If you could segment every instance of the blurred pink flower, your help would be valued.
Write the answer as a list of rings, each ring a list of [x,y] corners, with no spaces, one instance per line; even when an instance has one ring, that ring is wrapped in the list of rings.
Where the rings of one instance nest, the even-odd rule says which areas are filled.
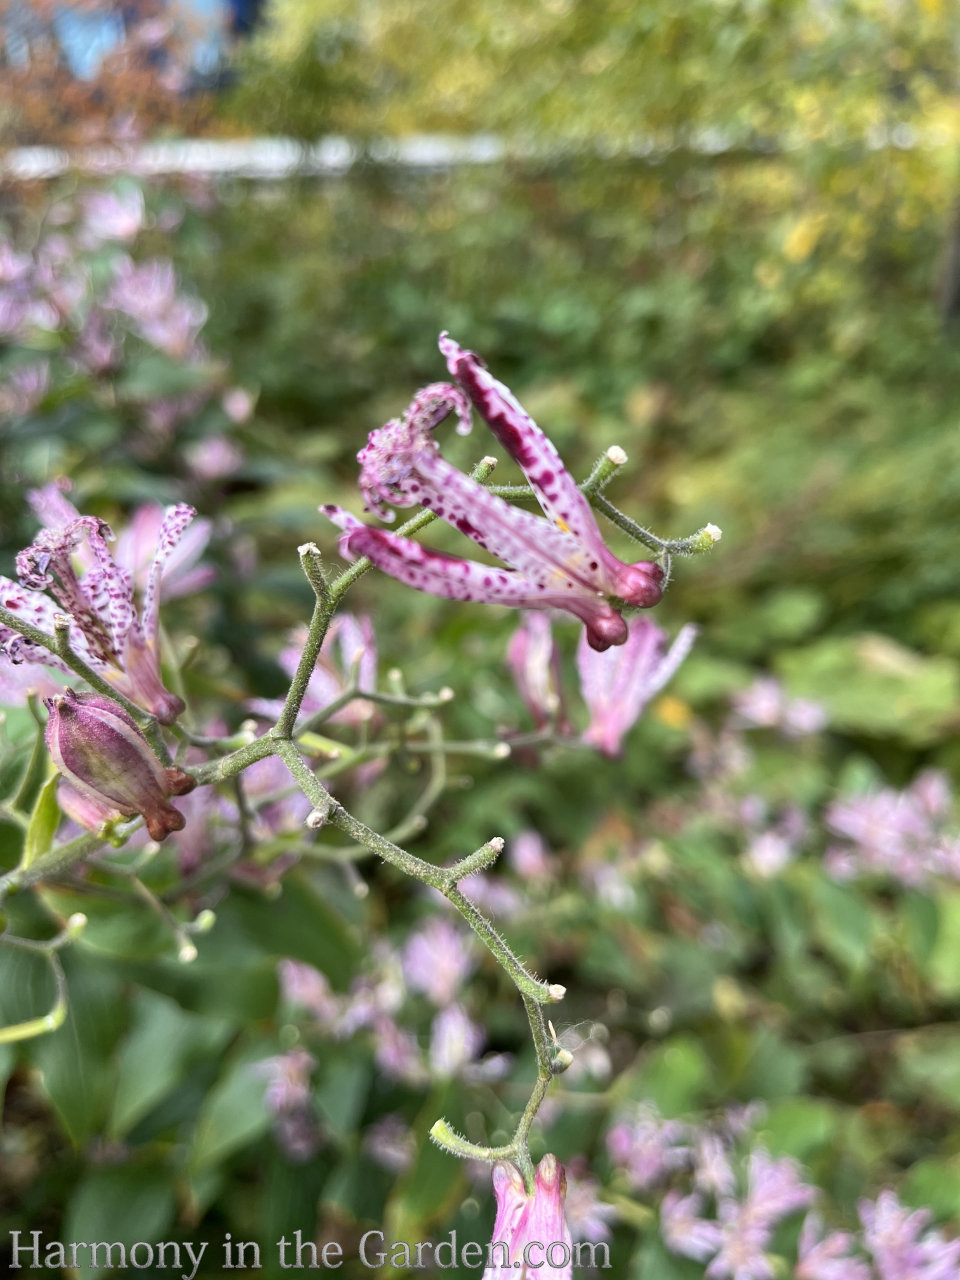
[[[154,259],[140,264],[124,257],[115,262],[113,283],[104,300],[105,305],[129,316],[143,340],[176,358],[195,354],[197,337],[207,318],[207,307],[199,299],[180,292],[173,264],[167,259]]]
[[[818,704],[807,699],[789,698],[778,680],[768,676],[757,676],[751,685],[734,696],[732,701],[736,723],[743,727],[778,729],[788,737],[800,737],[820,732],[828,722],[825,710]]]
[[[382,1167],[395,1174],[403,1173],[412,1165],[416,1152],[416,1141],[414,1133],[400,1115],[393,1113],[384,1116],[369,1126],[364,1133],[362,1147]]]
[[[542,729],[562,718],[562,699],[560,653],[554,641],[550,616],[546,612],[524,611],[521,616],[521,622],[509,641],[506,660],[521,698],[531,713],[537,728]]]
[[[872,1280],[871,1269],[866,1262],[852,1255],[856,1242],[854,1237],[849,1233],[838,1231],[824,1235],[822,1220],[815,1214],[810,1212],[805,1219],[798,1243],[798,1261],[795,1273],[796,1280]]]
[[[355,684],[358,691],[375,691],[377,676],[377,648],[371,620],[365,615],[358,617],[345,611],[336,615],[329,626],[314,671],[311,676],[301,709],[304,718],[320,713]],[[360,697],[354,699],[330,717],[330,723],[363,724],[375,714],[374,706]],[[291,635],[291,643],[279,654],[279,665],[290,678],[295,673],[306,637],[306,628],[299,628]],[[282,708],[282,700],[254,699],[248,704],[253,712],[275,720]]]
[[[955,1280],[960,1272],[960,1239],[948,1240],[939,1232],[926,1230],[932,1215],[928,1209],[911,1210],[902,1205],[893,1190],[883,1190],[875,1201],[864,1199],[858,1205],[865,1245],[873,1257],[881,1280]]]
[[[454,1003],[441,1010],[433,1019],[429,1052],[430,1067],[434,1076],[443,1079],[455,1077],[478,1057],[486,1038],[483,1029],[470,1019],[461,1005]]]
[[[566,1171],[565,1217],[573,1239],[594,1242],[609,1240],[611,1234],[610,1223],[619,1216],[616,1208],[600,1199],[600,1183],[589,1172],[585,1158],[578,1156],[569,1162]]]
[[[286,1002],[309,1012],[320,1026],[333,1026],[340,1015],[340,1001],[333,991],[325,974],[308,964],[290,959],[284,959],[279,962],[278,969],[282,997]]]
[[[473,969],[471,939],[446,918],[430,917],[426,922],[410,935],[402,953],[404,975],[409,988],[426,994],[433,1003],[441,1008],[450,1004]]]
[[[95,245],[104,241],[128,241],[134,239],[143,227],[145,220],[145,209],[143,195],[139,188],[130,188],[122,192],[104,191],[88,192],[82,198],[85,223],[84,228],[87,242]]]
[[[507,842],[507,859],[515,873],[526,881],[535,881],[549,878],[552,873],[552,860],[543,838],[537,831],[531,829],[518,833]]]
[[[610,757],[620,755],[624,737],[637,720],[645,706],[669,681],[689,653],[696,635],[696,628],[689,624],[682,627],[668,651],[666,633],[648,618],[637,616],[630,620],[625,644],[601,653],[590,646],[584,636],[578,648],[577,661],[583,698],[591,714],[590,723],[582,739]]]
[[[21,365],[13,369],[0,389],[0,413],[16,416],[22,416],[30,413],[39,405],[46,395],[50,386],[50,363],[44,359]]]
[[[221,405],[226,415],[233,423],[238,424],[245,422],[249,419],[253,411],[255,401],[253,395],[243,387],[236,386],[226,389],[221,398]]]
[[[193,474],[202,480],[209,481],[221,479],[234,474],[242,467],[244,460],[243,450],[237,444],[223,436],[206,437],[188,448],[186,452]]]
[[[646,1191],[678,1169],[689,1165],[691,1157],[689,1141],[690,1133],[686,1125],[676,1120],[664,1120],[655,1109],[649,1106],[637,1106],[633,1111],[619,1120],[607,1133],[607,1150],[612,1161],[625,1169],[631,1188],[636,1191]]]
[[[929,771],[920,774],[910,786],[899,792],[889,788],[843,798],[830,805],[825,816],[827,829],[847,842],[829,847],[824,858],[826,869],[837,879],[850,879],[866,874],[885,876],[908,887],[925,888],[934,876],[960,879],[960,843],[948,827],[952,812],[952,795],[945,776]]]
[[[695,1194],[685,1195],[674,1189],[665,1194],[660,1207],[660,1227],[664,1241],[671,1252],[703,1263],[715,1254],[721,1243],[721,1229],[717,1223],[701,1216],[704,1205],[701,1197]]]
[[[298,1162],[309,1160],[321,1146],[322,1137],[311,1106],[310,1077],[317,1064],[312,1055],[302,1048],[296,1048],[277,1056],[265,1059],[254,1065],[257,1073],[266,1076],[268,1081],[264,1100],[267,1111],[273,1116],[274,1135],[278,1143],[290,1158]]]

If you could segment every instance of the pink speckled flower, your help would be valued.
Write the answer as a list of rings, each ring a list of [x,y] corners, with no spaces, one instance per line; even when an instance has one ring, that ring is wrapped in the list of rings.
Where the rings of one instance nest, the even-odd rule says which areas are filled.
[[[358,457],[362,467],[360,486],[369,507],[384,514],[383,502],[398,506],[424,505],[511,568],[507,570],[446,555],[363,523],[337,506],[320,508],[344,532],[339,545],[346,558],[364,554],[385,572],[418,589],[447,598],[523,608],[567,610],[585,623],[589,644],[599,651],[627,641],[627,626],[618,610],[625,604],[648,608],[661,600],[663,572],[653,563],[624,564],[607,549],[589,504],[562,463],[554,446],[515,400],[510,391],[487,372],[479,358],[442,333],[439,344],[456,384],[434,383],[417,394],[404,417],[374,432]],[[548,519],[510,505],[443,460],[433,436],[434,428],[453,411],[463,432],[469,431],[471,402],[522,469]]]
[[[554,1155],[545,1155],[537,1168],[533,1195],[528,1195],[521,1175],[513,1164],[502,1162],[494,1166],[493,1182],[497,1203],[497,1212],[489,1254],[489,1262],[482,1280],[515,1280],[529,1271],[544,1280],[572,1280],[572,1236],[564,1214],[566,1183],[563,1167]]]
[[[639,616],[630,620],[627,641],[618,648],[600,653],[582,640],[578,649],[577,660],[583,698],[591,714],[591,721],[582,738],[610,757],[620,754],[623,739],[649,701],[666,685],[689,653],[696,635],[696,628],[690,624],[682,627],[670,648],[666,648],[667,634],[649,619]]]
[[[51,636],[58,611],[70,615],[70,642],[76,653],[124,695],[165,723],[172,723],[185,707],[181,699],[162,686],[158,646],[160,583],[172,554],[195,513],[192,507],[181,504],[167,508],[158,530],[153,557],[146,575],[140,614],[134,604],[134,578],[112,555],[106,541],[113,536],[108,526],[96,517],[84,516],[41,530],[32,544],[16,556],[19,584],[0,576],[0,605]],[[38,663],[65,671],[64,664],[48,650],[25,639],[11,627],[0,625],[0,654],[13,663]]]

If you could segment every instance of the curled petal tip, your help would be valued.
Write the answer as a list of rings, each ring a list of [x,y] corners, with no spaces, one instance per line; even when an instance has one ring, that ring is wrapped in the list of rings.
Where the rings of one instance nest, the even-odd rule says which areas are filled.
[[[625,567],[617,574],[617,590],[620,597],[628,604],[644,608],[654,606],[662,600],[664,574],[663,569],[655,563],[643,561]]]
[[[628,628],[626,623],[620,615],[611,610],[609,615],[603,614],[590,620],[586,625],[587,641],[591,648],[598,652],[603,652],[613,646],[622,644],[627,640]]]

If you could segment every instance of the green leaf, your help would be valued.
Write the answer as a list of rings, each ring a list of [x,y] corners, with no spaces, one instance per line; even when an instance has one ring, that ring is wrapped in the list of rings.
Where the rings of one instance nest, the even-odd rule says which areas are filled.
[[[829,954],[845,969],[861,973],[870,963],[871,952],[878,925],[868,908],[863,904],[854,887],[837,884],[818,872],[813,872],[806,884],[810,902],[812,930]]]
[[[908,1171],[900,1188],[902,1199],[909,1205],[929,1208],[935,1216],[949,1218],[955,1215],[960,1199],[960,1157],[955,1156],[950,1158],[933,1158],[917,1161]]]
[[[51,766],[50,758],[45,739],[44,725],[37,723],[32,751],[19,782],[16,796],[13,802],[13,808],[22,813],[29,811],[35,805],[45,779]]]
[[[188,1167],[193,1174],[221,1161],[238,1149],[249,1144],[262,1135],[270,1127],[270,1117],[266,1109],[264,1099],[267,1082],[265,1075],[257,1069],[259,1063],[269,1055],[268,1051],[249,1047],[240,1054],[233,1056],[217,1084],[210,1092],[197,1120],[188,1157]]]
[[[63,956],[69,995],[67,1020],[56,1032],[28,1043],[25,1050],[40,1072],[44,1089],[59,1115],[70,1138],[79,1145],[104,1128],[111,1105],[114,1077],[114,1055],[126,1015],[123,977],[74,949]]]
[[[960,667],[955,660],[941,656],[927,657],[910,650],[881,635],[863,634],[855,636],[825,639],[807,647],[779,655],[777,667],[792,695],[813,699],[826,707],[832,722],[837,728],[901,739],[915,746],[936,742],[950,732],[955,709],[960,697]]]
[[[27,867],[50,850],[61,816],[56,796],[59,774],[53,772],[40,789],[27,828],[24,849],[23,865]]]
[[[144,960],[150,957],[174,954],[177,945],[172,931],[165,921],[141,899],[128,894],[121,898],[100,896],[70,885],[53,887],[44,884],[38,891],[43,902],[57,916],[64,919],[77,912],[82,912],[88,919],[80,940],[81,948],[111,958]]]
[[[121,1137],[131,1129],[182,1080],[195,1060],[215,1053],[223,1047],[231,1033],[230,1023],[220,1020],[205,1019],[185,1012],[172,1000],[149,991],[141,991],[136,998],[134,1026],[122,1044],[116,1058],[116,1079],[108,1131],[115,1137]]]
[[[250,943],[260,951],[277,958],[289,957],[312,965],[324,973],[335,988],[344,989],[348,984],[359,962],[360,950],[355,936],[338,913],[329,905],[303,874],[291,873],[284,878],[281,895],[268,904],[260,897],[242,889],[234,889],[220,913],[237,924]]]
[[[953,999],[960,995],[960,888],[943,886],[938,894],[936,905],[939,921],[935,936],[935,943],[926,960],[925,969],[927,977],[937,994],[947,999]]]
[[[807,1161],[815,1153],[828,1144],[837,1133],[838,1107],[829,1101],[801,1096],[792,1098],[784,1098],[769,1105],[759,1132],[762,1141],[774,1155],[789,1155],[801,1161]]]
[[[388,1200],[384,1217],[386,1240],[413,1242],[429,1238],[429,1230],[436,1222],[441,1222],[451,1213],[463,1194],[463,1163],[426,1138],[430,1126],[441,1114],[453,1115],[456,1124],[457,1112],[455,1102],[447,1085],[434,1089],[413,1127],[415,1133],[422,1136],[415,1160],[398,1182]]]
[[[897,1041],[897,1057],[900,1078],[914,1096],[924,1098],[931,1094],[954,1111],[960,1111],[960,1033],[946,1030],[942,1031],[933,1030],[904,1035]]]
[[[356,1129],[363,1112],[370,1085],[371,1071],[369,1057],[347,1052],[340,1057],[329,1056],[322,1080],[314,1095],[315,1103],[322,1114],[325,1126],[341,1141],[345,1141]]]
[[[663,1115],[668,1117],[685,1114],[703,1104],[713,1072],[706,1050],[694,1036],[680,1034],[651,1049],[645,1054],[641,1064],[618,1082],[616,1093],[635,1100],[653,1102]]]
[[[63,1232],[65,1241],[118,1243],[128,1249],[138,1242],[147,1245],[161,1241],[175,1217],[175,1200],[169,1171],[161,1167],[122,1166],[89,1170],[75,1187],[66,1211]],[[118,1249],[113,1251],[114,1266],[90,1266],[91,1255],[81,1248],[78,1252],[78,1260],[86,1258],[86,1264],[78,1267],[77,1273],[81,1280],[92,1280],[116,1270],[121,1255]],[[147,1250],[141,1247],[136,1258],[141,1264],[147,1260]],[[104,1262],[107,1256],[101,1253],[98,1260]],[[189,1275],[188,1266],[182,1269]]]
[[[679,1257],[669,1252],[658,1236],[652,1235],[645,1242],[635,1257],[631,1274],[632,1280],[703,1280],[703,1265]]]

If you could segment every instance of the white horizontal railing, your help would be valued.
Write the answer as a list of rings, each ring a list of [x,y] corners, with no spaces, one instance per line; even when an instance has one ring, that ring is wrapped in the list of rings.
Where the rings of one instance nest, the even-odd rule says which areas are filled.
[[[588,146],[572,144],[557,147],[508,143],[492,135],[453,136],[423,135],[358,144],[343,137],[330,136],[310,145],[283,138],[159,140],[132,144],[105,144],[70,150],[43,146],[13,148],[0,155],[0,177],[22,181],[51,179],[70,171],[101,175],[121,171],[146,176],[181,175],[232,176],[257,179],[280,179],[297,175],[341,175],[363,159],[416,170],[491,164],[508,159],[549,161],[588,153],[603,159],[659,159],[680,148],[704,155],[721,155],[742,149],[762,154],[800,149],[811,144],[800,137],[779,139],[769,144],[738,138],[721,130],[705,129],[674,145],[653,140],[611,144],[599,139]],[[869,149],[932,149],[956,145],[960,140],[948,128],[919,130],[904,123],[872,132],[862,140]],[[850,139],[837,139],[835,145],[849,145]]]

